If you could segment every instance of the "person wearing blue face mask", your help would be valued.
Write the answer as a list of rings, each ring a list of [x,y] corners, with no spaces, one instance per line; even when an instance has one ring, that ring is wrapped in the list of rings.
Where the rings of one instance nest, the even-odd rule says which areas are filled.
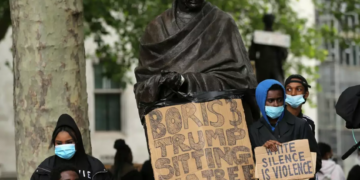
[[[285,108],[285,90],[281,83],[275,80],[268,79],[263,81],[257,86],[256,91],[256,100],[262,114],[262,117],[257,121],[252,124],[249,129],[249,134],[251,143],[253,150],[257,147],[263,146],[272,151],[277,151],[277,145],[281,145],[281,143],[287,142],[299,139],[308,139],[311,152],[317,152],[316,172],[320,171],[321,165],[321,157],[317,143],[306,121],[300,119],[296,117],[289,112]]]
[[[47,158],[40,164],[32,175],[31,180],[50,180],[50,175],[53,169],[54,169],[65,164],[75,166],[78,170],[80,180],[110,180],[111,176],[105,168],[103,164],[97,159],[93,157],[86,154],[83,143],[81,133],[74,120],[71,116],[67,114],[62,114],[59,118],[56,126],[54,130],[50,144],[49,149],[54,146],[55,155],[51,156]]]
[[[307,81],[303,76],[296,74],[292,75],[291,75],[286,79],[285,83],[286,95],[286,101],[285,99],[286,105],[287,103],[286,109],[295,116],[307,121],[314,135],[315,135],[315,124],[313,120],[309,117],[303,114],[302,111],[302,106],[306,101],[309,96],[309,88],[311,88]]]

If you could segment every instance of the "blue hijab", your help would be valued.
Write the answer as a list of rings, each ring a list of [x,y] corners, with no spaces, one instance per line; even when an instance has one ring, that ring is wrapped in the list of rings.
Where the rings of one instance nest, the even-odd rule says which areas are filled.
[[[275,80],[271,79],[267,79],[258,84],[257,88],[256,89],[256,97],[257,103],[262,114],[262,115],[266,121],[270,126],[272,131],[274,131],[278,123],[283,119],[284,113],[283,111],[280,117],[279,117],[277,122],[275,126],[272,126],[269,121],[265,111],[265,104],[267,96],[268,91],[272,86],[276,84],[281,86],[283,90],[284,96],[284,110],[285,108],[285,100],[286,96],[285,89],[281,83]]]

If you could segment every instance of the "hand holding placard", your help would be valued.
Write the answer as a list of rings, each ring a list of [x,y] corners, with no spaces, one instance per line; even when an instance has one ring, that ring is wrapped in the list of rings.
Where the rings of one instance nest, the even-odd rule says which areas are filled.
[[[257,176],[261,180],[267,180],[284,179],[291,180],[313,178],[315,173],[313,162],[307,138],[306,140],[297,140],[285,143],[277,147],[279,151],[272,152],[264,147],[259,147],[255,148],[256,165],[257,171]]]
[[[277,147],[282,145],[280,144],[282,143],[277,142],[279,141],[272,140],[268,140],[263,146],[269,150],[272,150],[270,151],[274,152],[278,150]]]

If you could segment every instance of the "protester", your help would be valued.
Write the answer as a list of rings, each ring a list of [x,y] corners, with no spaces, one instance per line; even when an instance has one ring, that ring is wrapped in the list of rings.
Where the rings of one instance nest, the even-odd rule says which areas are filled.
[[[49,157],[42,162],[32,175],[31,180],[48,180],[51,172],[53,168],[58,167],[64,164],[68,164],[72,165],[77,168],[80,175],[80,180],[90,180],[88,179],[97,180],[107,180],[112,178],[105,169],[104,165],[97,159],[93,157],[86,154],[83,143],[81,134],[74,120],[71,116],[67,114],[62,114],[59,118],[55,129],[53,133],[52,138],[49,149],[55,146],[55,155]]]
[[[150,159],[146,161],[145,161],[140,172],[141,172],[143,179],[144,180],[155,180],[154,177],[153,169],[151,163],[151,159]]]
[[[285,90],[281,83],[275,80],[265,80],[258,85],[256,89],[256,99],[261,112],[263,116],[260,119],[250,126],[249,133],[252,148],[263,146],[275,152],[277,149],[276,145],[281,145],[281,143],[287,142],[299,139],[308,139],[311,152],[317,152],[316,171],[317,173],[321,167],[321,158],[319,152],[318,146],[308,124],[304,121],[294,116],[285,109]]]
[[[358,164],[354,166],[353,166],[351,170],[349,172],[347,178],[347,180],[359,180],[360,174],[360,165]],[[360,149],[358,149],[357,154],[357,160],[359,164],[360,162]]]
[[[286,108],[289,112],[295,116],[305,120],[307,121],[314,135],[315,135],[315,124],[313,120],[309,117],[303,114],[302,111],[302,106],[306,101],[309,96],[309,88],[311,88],[307,81],[303,76],[296,74],[288,77],[285,82],[286,96],[286,100],[285,100],[287,105]]]
[[[140,173],[134,166],[132,162],[133,158],[132,153],[130,148],[125,142],[123,139],[119,139],[114,142],[114,147],[117,151],[115,155],[114,164],[114,165],[111,170],[112,173],[115,180],[142,180],[142,177]]]
[[[343,171],[339,165],[338,165],[333,161],[331,159],[333,155],[331,147],[328,144],[320,142],[318,144],[320,151],[320,152],[322,159],[322,167],[318,173],[318,180],[345,180],[345,176]]]
[[[80,176],[77,169],[74,167],[70,165],[62,165],[58,167],[53,169],[50,175],[50,180],[79,180],[79,176]]]

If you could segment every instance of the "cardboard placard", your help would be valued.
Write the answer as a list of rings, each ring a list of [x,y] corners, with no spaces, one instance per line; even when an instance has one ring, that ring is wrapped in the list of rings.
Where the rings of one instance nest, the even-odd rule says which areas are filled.
[[[256,167],[256,177],[262,180],[271,180],[280,179],[293,180],[313,178],[315,173],[316,159],[316,153],[315,156],[315,161],[314,161],[309,147],[308,140],[304,139],[305,140],[299,140],[291,141],[286,143],[282,143],[282,146],[278,146],[278,151],[272,152],[264,147],[255,147]]]
[[[316,163],[317,153],[313,152],[311,152],[312,160],[314,164],[313,163],[314,167],[313,165],[313,170],[315,173],[316,169],[316,165],[315,161]],[[258,169],[256,164],[255,173],[255,179],[259,179],[259,175],[257,171]],[[308,179],[302,179],[305,180],[310,180]]]
[[[145,116],[148,136],[148,143],[150,151],[155,180],[191,180],[214,179],[225,179],[232,180],[236,179],[251,180],[254,176],[255,169],[252,150],[249,137],[241,99],[221,99],[203,103],[190,103],[179,105],[160,108],[154,110]]]
[[[277,32],[273,32],[256,30],[254,33],[254,42],[257,44],[267,45],[276,46],[287,48],[289,48],[291,44],[291,38],[290,36],[286,34],[282,34]]]

